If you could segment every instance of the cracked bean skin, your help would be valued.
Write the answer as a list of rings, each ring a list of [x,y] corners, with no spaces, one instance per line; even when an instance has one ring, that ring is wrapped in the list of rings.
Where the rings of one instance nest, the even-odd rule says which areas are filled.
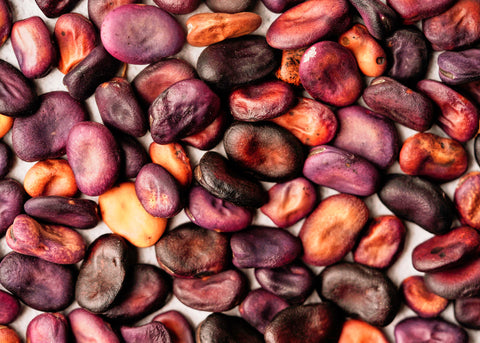
[[[418,343],[428,341],[435,341],[440,336],[442,341],[450,343],[467,343],[469,339],[467,333],[463,328],[439,318],[431,318],[409,317],[396,324],[394,331],[395,339],[397,343]]]

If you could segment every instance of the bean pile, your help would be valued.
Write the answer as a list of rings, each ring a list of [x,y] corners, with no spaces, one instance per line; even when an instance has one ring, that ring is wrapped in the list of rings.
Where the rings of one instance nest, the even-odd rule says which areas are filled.
[[[299,342],[384,343],[439,342],[450,343],[480,342],[480,140],[479,136],[480,102],[480,0],[425,0],[413,4],[408,0],[183,0],[151,0],[141,4],[135,0],[0,1],[0,306],[0,342],[184,342]]]

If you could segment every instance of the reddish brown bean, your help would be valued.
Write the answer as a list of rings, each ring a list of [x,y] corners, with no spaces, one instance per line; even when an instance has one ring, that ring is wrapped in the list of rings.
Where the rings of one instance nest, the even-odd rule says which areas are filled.
[[[423,276],[416,275],[408,277],[402,281],[401,290],[404,299],[408,307],[411,309],[421,317],[428,318],[437,317],[447,306],[449,302],[448,300],[428,290],[425,284]]]
[[[158,321],[165,325],[172,338],[173,343],[194,343],[193,331],[191,326],[188,320],[182,313],[175,310],[169,310],[171,311],[164,312],[157,315],[151,320]]]
[[[233,342],[237,342],[260,343],[264,342],[263,337],[258,331],[246,322],[243,318],[235,316],[226,315],[222,313],[213,313],[206,317],[198,326],[196,330],[195,337],[197,343]]]
[[[464,224],[477,229],[480,229],[480,206],[478,205],[480,200],[480,172],[473,171],[466,174],[458,181],[454,195],[454,202],[461,221]]]
[[[405,22],[410,23],[426,18],[432,17],[438,15],[448,9],[455,1],[453,0],[429,0],[421,2],[413,2],[409,0],[387,0],[387,4],[393,8],[402,18]]]

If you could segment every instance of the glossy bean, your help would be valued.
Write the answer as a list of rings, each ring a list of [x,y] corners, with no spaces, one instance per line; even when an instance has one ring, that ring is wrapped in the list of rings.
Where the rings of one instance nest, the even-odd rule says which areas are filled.
[[[0,114],[0,138],[4,137],[10,130],[12,128],[14,120],[14,119],[15,118]]]
[[[298,4],[304,1],[305,0],[262,0],[262,3],[271,11],[275,13],[281,13]]]
[[[230,119],[225,112],[221,110],[218,116],[208,126],[201,131],[195,134],[182,138],[181,141],[188,145],[192,146],[200,150],[208,150],[212,149],[220,143],[223,138],[225,131],[230,123]]]

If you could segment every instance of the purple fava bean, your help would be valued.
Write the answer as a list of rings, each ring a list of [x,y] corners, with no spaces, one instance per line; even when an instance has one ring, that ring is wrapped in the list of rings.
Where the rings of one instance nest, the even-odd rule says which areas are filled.
[[[0,181],[0,214],[1,212],[0,221],[0,238],[4,235],[8,228],[14,221],[15,217],[21,213],[22,213],[24,204],[27,198],[27,194],[24,189],[22,185],[17,181],[12,179],[5,179]]]
[[[70,12],[73,7],[77,4],[79,0],[64,0],[60,1],[56,0],[35,0],[38,6],[45,16],[49,18],[54,18],[59,16],[62,14]]]
[[[210,10],[214,12],[231,13],[235,13],[247,11],[251,10],[257,2],[257,0],[205,0],[206,5]]]
[[[331,188],[341,192],[361,196],[368,196],[376,192],[379,185],[380,178],[380,174],[373,164],[361,157],[351,153],[335,147],[325,145],[321,145],[311,149],[303,168],[303,173],[306,178],[317,184]]]
[[[53,91],[42,95],[40,99],[41,103],[39,108],[33,115],[15,120],[12,129],[12,137],[13,149],[18,157],[25,161],[31,162],[51,158],[56,158],[65,154],[68,136],[73,126],[78,123],[88,119],[88,115],[83,104],[72,98],[66,91]]]
[[[175,278],[173,284],[173,292],[180,302],[191,308],[202,311],[219,312],[230,310],[240,303],[244,298],[248,290],[248,281],[245,275],[237,270],[233,269],[199,279],[189,279]]]
[[[271,227],[252,226],[248,229],[237,232],[232,235],[230,241],[230,245],[233,255],[233,264],[240,268],[274,268],[283,266],[292,262],[302,253],[302,246],[299,238],[282,229]]]
[[[205,318],[197,327],[196,332],[196,343],[203,343],[234,342],[239,343],[264,343],[263,337],[260,333],[241,317],[226,315],[222,313],[212,313]]]
[[[0,179],[2,179],[7,175],[11,168],[13,161],[12,151],[8,145],[2,141],[0,141]]]
[[[100,34],[102,42],[106,50],[114,57],[125,63],[136,64],[147,64],[159,61],[161,58],[173,55],[180,51],[185,41],[186,35],[182,27],[175,18],[163,10],[155,6],[150,5],[132,4],[128,4],[119,7],[108,13],[103,22],[101,27]]]
[[[159,165],[154,163],[149,163],[142,167],[137,176],[135,182],[135,190],[138,198],[145,210],[154,217],[169,218],[174,216],[183,209],[184,202],[180,186],[176,180],[166,169]]]
[[[173,343],[172,339],[166,327],[162,323],[158,322],[151,322],[141,326],[135,327],[124,326],[120,327],[120,332],[125,343],[138,343],[142,342],[157,343]]]
[[[379,40],[383,40],[394,29],[398,26],[400,21],[396,12],[390,7],[380,0],[349,0],[359,13],[363,20],[367,29],[372,36]]]
[[[113,186],[118,177],[120,172],[121,160],[118,146],[113,135],[106,127],[99,123],[93,122],[82,122],[77,124],[71,129],[68,137],[66,149],[68,160],[74,173],[76,182],[79,190],[86,195],[95,196],[102,194]]]
[[[24,117],[32,114],[38,107],[38,98],[33,85],[19,70],[9,63],[3,60],[0,60],[0,113],[7,116],[16,117]]]
[[[118,132],[114,132],[117,142],[121,150],[122,156],[122,166],[121,171],[123,171],[121,176],[122,176],[128,179],[136,177],[143,166],[150,162],[150,158],[144,146],[134,137],[122,134]]]
[[[31,320],[27,326],[26,335],[27,342],[32,343],[48,343],[52,342],[59,343],[68,343],[70,338],[69,325],[65,316],[60,313],[43,313],[38,315]]]
[[[55,224],[64,225],[80,229],[85,229],[95,227],[100,220],[100,215],[97,203],[95,201],[87,199],[82,199],[59,196],[37,196],[26,201],[24,205],[24,209],[27,214],[31,216],[46,222]]]
[[[136,0],[88,0],[88,16],[90,20],[94,23],[97,28],[100,28],[106,15],[111,11],[116,8],[126,4],[138,3],[140,1]]]
[[[469,298],[463,298],[455,300],[454,309],[455,320],[465,327],[472,329],[479,330],[480,328],[480,297],[473,297]]]
[[[169,12],[173,14],[187,14],[193,12],[200,4],[200,0],[154,0],[155,4],[162,9]]]
[[[83,343],[100,342],[104,343],[120,343],[121,341],[108,322],[104,321],[100,316],[92,313],[82,308],[76,308],[68,314],[68,318],[76,343]]]
[[[479,61],[480,57],[480,49],[473,48],[460,51],[445,51],[440,54],[437,59],[439,70],[439,78],[445,83],[449,85],[458,85],[473,81],[480,80],[480,65]]]
[[[174,142],[176,140],[199,132],[205,128],[219,115],[220,107],[220,99],[203,81],[196,79],[186,79],[178,82],[169,87],[160,95],[155,100],[149,108],[150,125],[150,129],[153,140],[159,144],[166,144]]]
[[[216,197],[200,186],[195,186],[190,189],[188,204],[185,208],[185,213],[192,222],[204,228],[220,232],[232,232],[242,230],[252,223],[253,215],[252,211],[244,207],[241,207],[229,202]]]
[[[263,334],[267,325],[274,317],[277,313],[289,306],[288,302],[270,292],[260,288],[249,292],[243,301],[239,306],[239,311],[242,317],[259,331]]]
[[[258,283],[265,289],[287,300],[289,303],[297,305],[303,303],[313,291],[314,285],[314,276],[312,271],[304,265],[298,262],[293,263],[279,268],[259,268],[255,269],[255,277]]]
[[[262,3],[271,11],[275,13],[281,13],[296,5],[305,1],[306,0],[262,0]]]
[[[0,290],[0,325],[6,325],[14,321],[18,316],[20,312],[20,304],[18,300],[11,294],[4,291]]]
[[[392,165],[398,157],[400,141],[397,130],[393,122],[361,106],[355,105],[337,110],[336,114],[339,121],[339,129],[332,144],[337,147],[363,157],[382,169],[386,169]]]
[[[173,342],[184,343],[194,343],[193,331],[191,326],[188,320],[182,313],[175,310],[169,310],[169,311],[161,313],[155,316],[151,321],[156,321],[160,322],[165,325],[170,334],[172,338]]]
[[[125,78],[116,77],[98,86],[95,92],[95,100],[99,110],[101,118],[107,127],[113,127],[123,132],[132,136],[139,137],[143,136],[147,131],[147,119],[135,97],[132,86]]]
[[[59,311],[64,309],[72,303],[74,299],[74,286],[76,274],[73,266],[61,265],[46,261],[35,257],[24,255],[15,252],[11,252],[4,257],[0,263],[0,282],[3,286],[27,305],[39,311]]]
[[[439,15],[450,7],[451,7],[455,0],[427,0],[420,2],[412,2],[408,0],[387,0],[387,4],[400,15],[404,22],[408,23],[412,23],[419,20]]]
[[[394,330],[395,338],[397,343],[422,343],[426,342],[457,343],[468,343],[468,335],[464,329],[456,325],[447,322],[439,318],[429,318],[411,317],[403,320],[396,325]]]

